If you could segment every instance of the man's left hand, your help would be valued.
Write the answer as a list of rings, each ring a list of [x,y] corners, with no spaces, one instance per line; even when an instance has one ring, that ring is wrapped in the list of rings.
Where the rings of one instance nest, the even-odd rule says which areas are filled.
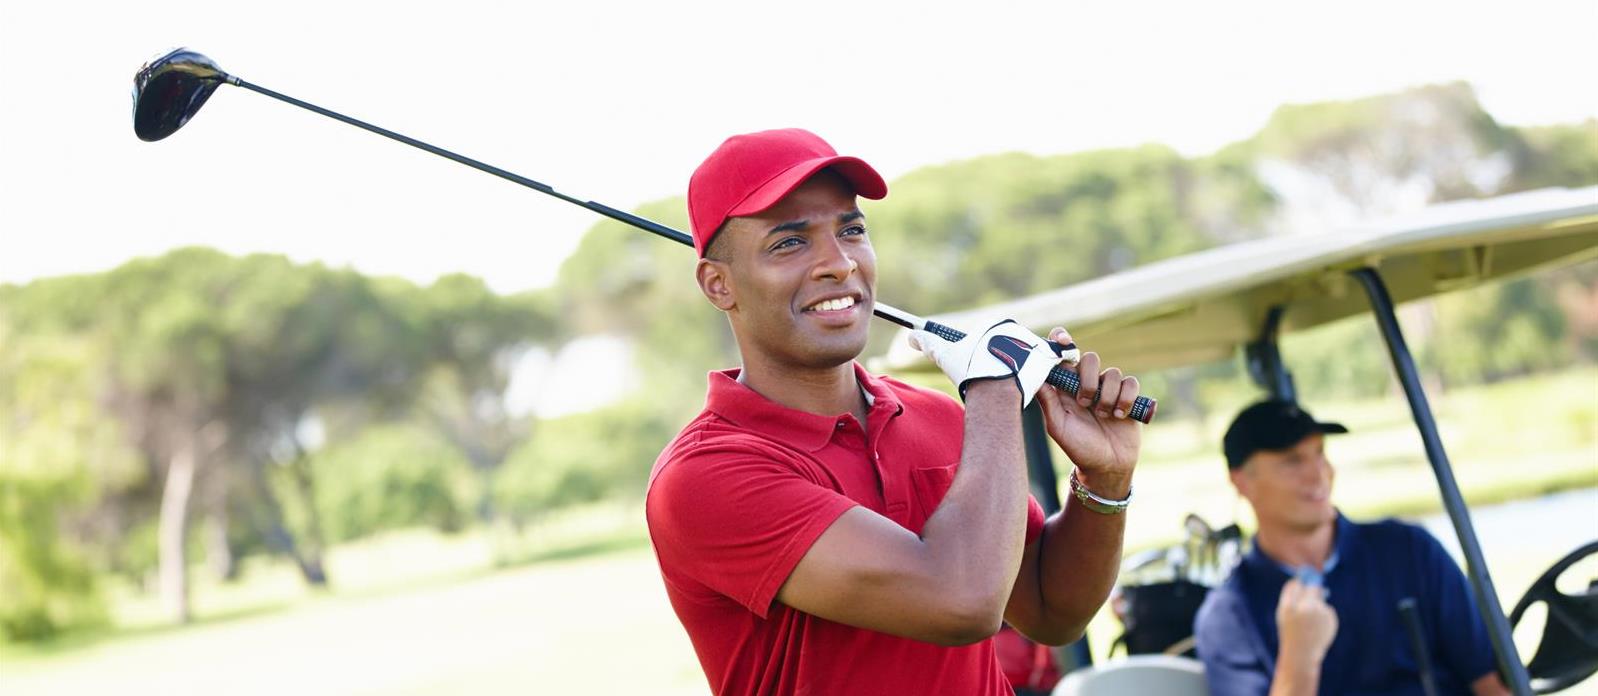
[[[1042,403],[1047,432],[1076,466],[1080,482],[1096,495],[1113,499],[1124,499],[1128,493],[1141,442],[1141,423],[1127,417],[1139,392],[1139,383],[1136,377],[1123,375],[1119,367],[1100,369],[1101,359],[1095,352],[1083,352],[1077,367],[1081,384],[1076,398],[1050,385],[1045,385],[1036,395]],[[1063,328],[1056,327],[1049,333],[1049,339],[1062,344],[1071,342],[1071,338]]]

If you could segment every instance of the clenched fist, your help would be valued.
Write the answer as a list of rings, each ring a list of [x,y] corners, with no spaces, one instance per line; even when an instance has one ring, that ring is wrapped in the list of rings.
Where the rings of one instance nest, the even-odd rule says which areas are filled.
[[[1317,668],[1337,633],[1338,621],[1336,612],[1325,600],[1325,588],[1304,583],[1297,579],[1292,579],[1285,584],[1281,593],[1276,613],[1280,644],[1280,660],[1294,660],[1298,665]]]

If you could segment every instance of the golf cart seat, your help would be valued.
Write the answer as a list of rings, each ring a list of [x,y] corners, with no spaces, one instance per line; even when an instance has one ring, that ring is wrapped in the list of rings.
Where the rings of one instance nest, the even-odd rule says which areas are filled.
[[[1137,694],[1141,696],[1208,696],[1208,691],[1201,662],[1191,658],[1168,655],[1135,655],[1072,672],[1061,681],[1053,692],[1053,696],[1106,696],[1124,694]]]

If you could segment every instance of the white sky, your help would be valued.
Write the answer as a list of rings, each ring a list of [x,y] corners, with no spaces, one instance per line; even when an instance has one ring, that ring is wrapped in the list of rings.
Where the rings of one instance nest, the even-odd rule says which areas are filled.
[[[920,165],[1006,150],[1052,153],[1157,141],[1197,155],[1254,132],[1277,104],[1369,95],[1427,82],[1468,80],[1497,119],[1517,125],[1575,121],[1598,113],[1591,49],[1598,13],[1595,0],[1343,2],[888,3],[506,2],[311,2],[173,4],[0,0],[0,283],[103,269],[182,245],[205,244],[231,252],[270,251],[426,282],[454,270],[474,273],[504,292],[545,285],[595,217],[586,211],[253,93],[224,86],[186,129],[159,144],[142,143],[131,133],[130,79],[142,61],[173,45],[191,46],[246,80],[405,133],[622,209],[682,191],[692,167],[727,134],[769,127],[802,125],[874,163],[890,179]]]

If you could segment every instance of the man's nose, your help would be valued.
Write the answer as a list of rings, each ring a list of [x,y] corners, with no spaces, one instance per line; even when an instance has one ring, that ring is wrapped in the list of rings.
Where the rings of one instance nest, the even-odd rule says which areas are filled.
[[[814,267],[814,275],[818,278],[829,278],[842,279],[846,278],[858,269],[858,263],[851,254],[837,238],[828,236],[827,241],[820,242],[818,251],[821,255]]]
[[[1332,468],[1328,460],[1324,457],[1317,457],[1312,468],[1313,475],[1318,483],[1330,480],[1332,476]]]

